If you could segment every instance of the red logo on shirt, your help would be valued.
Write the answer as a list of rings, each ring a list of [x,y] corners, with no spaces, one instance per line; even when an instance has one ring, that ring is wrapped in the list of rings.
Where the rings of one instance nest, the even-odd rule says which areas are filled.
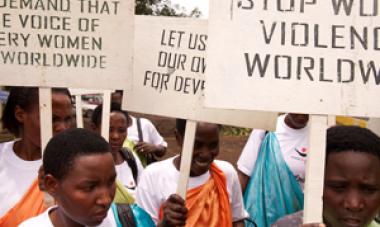
[[[307,148],[303,147],[302,147],[299,151],[296,147],[295,150],[298,154],[299,155],[302,157],[306,157],[307,155]]]

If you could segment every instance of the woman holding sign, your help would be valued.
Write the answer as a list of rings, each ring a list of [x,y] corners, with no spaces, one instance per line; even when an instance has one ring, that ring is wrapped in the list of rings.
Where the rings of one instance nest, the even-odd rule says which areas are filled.
[[[0,181],[3,182],[0,192],[0,226],[16,226],[23,221],[42,212],[45,208],[43,204],[43,195],[38,186],[37,176],[38,170],[41,165],[41,149],[40,126],[38,88],[34,87],[16,87],[12,88],[3,113],[2,120],[3,126],[15,135],[18,139],[8,142],[0,144]],[[53,135],[57,134],[68,128],[73,126],[72,121],[72,111],[71,96],[67,89],[52,89]]]
[[[137,205],[138,204],[149,213],[158,226],[212,226],[217,227],[221,226],[226,227],[231,226],[244,226],[243,219],[247,218],[243,205],[242,196],[237,174],[232,165],[224,161],[214,160],[219,152],[219,126],[215,124],[202,123],[198,123],[196,132],[187,193],[186,200],[186,204],[182,198],[175,194],[178,184],[181,155],[149,165],[143,172],[136,194]],[[182,147],[184,139],[184,134],[186,121],[178,118],[176,126],[176,136],[177,144]]]

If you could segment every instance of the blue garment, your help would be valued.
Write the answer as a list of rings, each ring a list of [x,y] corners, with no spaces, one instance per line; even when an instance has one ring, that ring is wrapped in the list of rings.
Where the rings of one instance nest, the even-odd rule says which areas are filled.
[[[156,226],[149,214],[144,210],[136,204],[131,204],[133,205],[130,205],[133,211],[134,217],[135,222],[137,227],[154,227]]]
[[[149,214],[144,210],[137,205],[135,204],[131,204],[133,205],[129,205],[132,210],[134,218],[134,221],[136,225],[136,227],[155,227],[155,225]],[[116,205],[114,202],[111,206],[117,226],[118,227],[123,227],[120,221]]]
[[[301,187],[293,174],[285,162],[281,152],[278,140],[273,132],[268,132],[265,137],[261,145],[257,160],[251,177],[246,188],[244,195],[244,205],[250,216],[249,218],[255,222],[260,227],[269,227],[279,218],[303,209],[303,193]],[[246,221],[246,226],[255,226],[251,223]]]

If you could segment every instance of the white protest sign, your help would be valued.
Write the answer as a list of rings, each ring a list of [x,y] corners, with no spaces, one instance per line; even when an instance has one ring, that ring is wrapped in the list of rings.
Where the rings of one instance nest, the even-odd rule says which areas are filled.
[[[367,125],[368,128],[379,136],[380,136],[380,119],[378,118],[370,118]]]
[[[32,0],[27,1],[19,0],[0,0],[0,67],[1,71],[0,84],[4,85],[23,86],[70,87],[113,89],[123,89],[127,86],[126,75],[132,72],[134,1],[130,0],[50,0],[46,1]]]
[[[135,37],[134,76],[127,81],[133,81],[133,88],[124,94],[124,108],[132,111],[179,118],[190,119],[196,121],[200,121],[255,128],[274,129],[277,114],[265,112],[211,109],[203,107],[203,90],[205,86],[206,54],[207,38],[207,21],[196,19],[135,16]],[[235,96],[235,93],[225,93],[218,98],[222,99],[229,96]]]
[[[358,116],[380,116],[379,104],[373,100],[380,95],[380,47],[379,4],[375,1],[361,1],[339,0],[326,1],[308,0],[280,0],[276,1],[260,0],[212,0],[210,5],[209,32],[208,72],[205,105],[211,107],[253,110],[275,111]],[[220,99],[223,94],[234,94]]]

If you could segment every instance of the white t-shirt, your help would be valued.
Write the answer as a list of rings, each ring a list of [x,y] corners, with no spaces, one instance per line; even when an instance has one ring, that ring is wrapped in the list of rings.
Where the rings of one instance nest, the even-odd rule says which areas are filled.
[[[57,206],[53,206],[53,207],[48,208],[45,212],[35,217],[29,219],[23,222],[18,226],[20,227],[54,227],[49,216],[50,211],[57,208]],[[117,226],[112,209],[110,208],[108,211],[107,216],[100,225],[97,225],[97,227],[117,227]]]
[[[132,170],[126,161],[118,165],[115,165],[116,170],[117,174],[117,179],[123,183],[123,184],[132,195],[134,195],[136,188],[142,173],[144,169],[141,163],[141,162],[137,156],[134,152],[132,152],[134,156],[136,162],[138,173],[137,177],[137,181],[136,183],[133,177]]]
[[[0,180],[1,184],[0,189],[0,218],[19,201],[30,187],[33,182],[38,176],[38,169],[42,164],[41,160],[31,161],[26,161],[18,157],[13,150],[13,146],[15,141],[0,143]]]
[[[160,145],[167,147],[167,144],[152,123],[152,122],[147,119],[143,118],[140,118],[142,134],[143,134],[143,138],[144,142],[151,143],[151,144]],[[132,120],[132,124],[128,129],[128,136],[127,134],[128,139],[133,140],[131,141],[137,142],[139,141],[137,125],[137,120],[135,117],[131,116]]]
[[[145,169],[136,192],[136,203],[142,208],[149,213],[156,224],[159,220],[159,211],[160,207],[167,199],[171,195],[176,193],[179,176],[179,172],[175,167],[173,163],[174,157],[151,164]],[[214,160],[215,164],[222,170],[226,177],[228,194],[231,207],[233,221],[238,221],[247,217],[247,214],[244,208],[240,185],[236,171],[230,163],[223,161]],[[188,190],[199,186],[207,182],[210,177],[210,173],[209,172],[197,177],[189,177]]]
[[[309,130],[308,125],[301,129],[294,129],[287,126],[284,121],[285,115],[278,116],[275,134],[279,142],[280,148],[282,152],[284,159],[288,166],[295,176],[298,182],[303,186],[305,178],[305,165],[307,156],[308,148]],[[248,176],[251,176],[253,170],[257,159],[260,146],[265,134],[264,130],[255,130],[251,134],[245,146],[237,163],[238,169],[242,172]]]

